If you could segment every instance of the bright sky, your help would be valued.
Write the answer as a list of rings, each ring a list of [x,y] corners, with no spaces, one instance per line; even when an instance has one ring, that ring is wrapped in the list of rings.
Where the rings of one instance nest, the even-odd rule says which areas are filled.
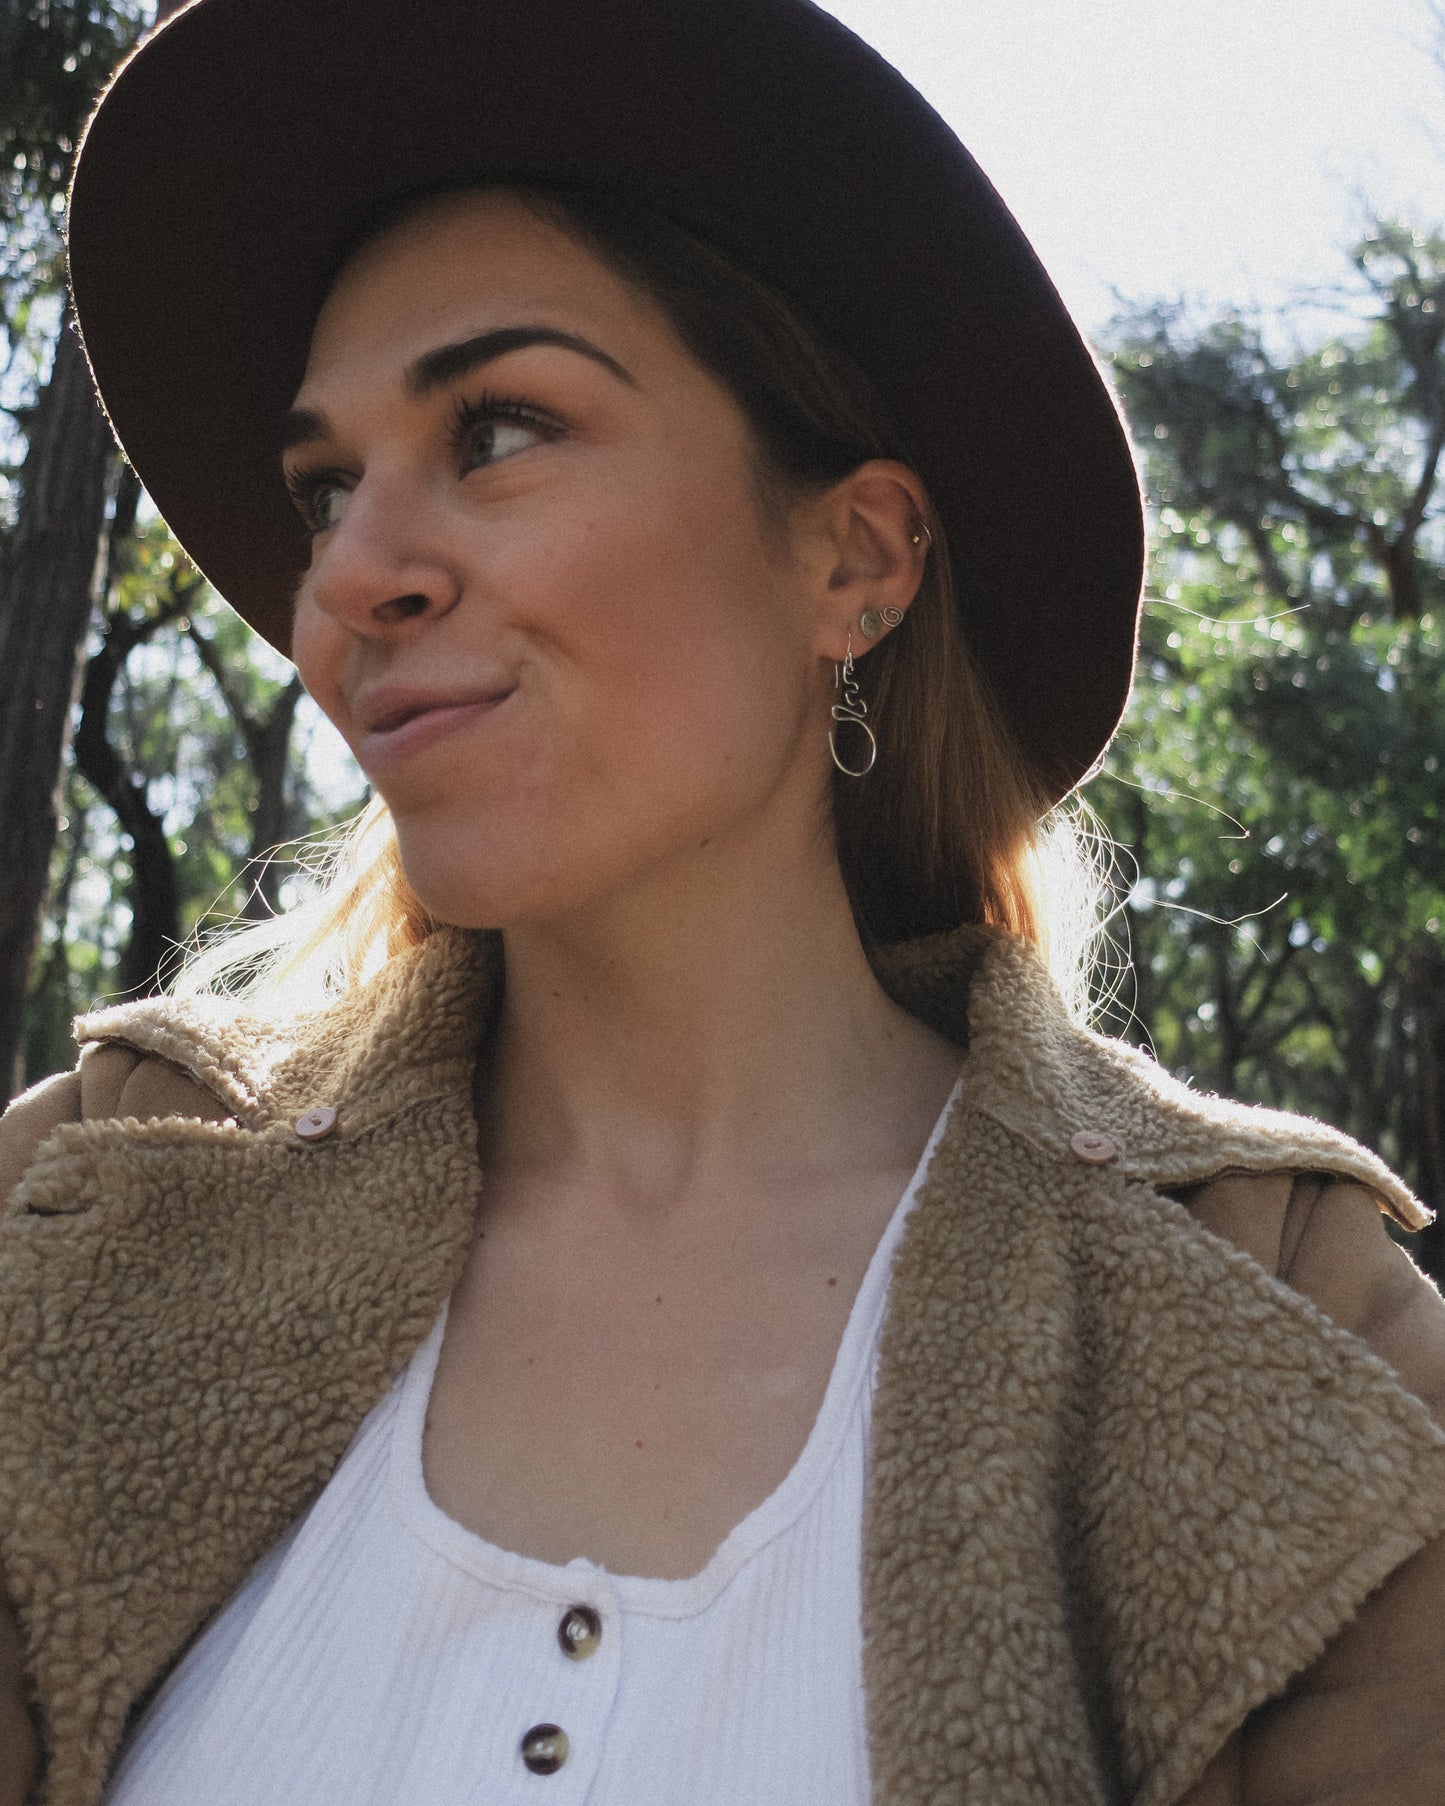
[[[1339,250],[1357,235],[1364,194],[1381,210],[1400,209],[1417,225],[1445,226],[1445,76],[1429,54],[1437,35],[1426,0],[970,0],[823,0],[823,4],[894,63],[953,125],[1010,205],[1086,329],[1114,311],[1110,287],[1138,300],[1183,292],[1219,302],[1278,302],[1296,285],[1335,282],[1343,273]]]

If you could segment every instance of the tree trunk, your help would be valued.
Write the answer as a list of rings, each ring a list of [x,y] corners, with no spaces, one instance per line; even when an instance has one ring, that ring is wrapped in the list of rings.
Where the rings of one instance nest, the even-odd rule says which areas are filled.
[[[1445,1282],[1445,956],[1434,939],[1417,941],[1408,956],[1406,979],[1415,1031],[1417,1080],[1418,1188],[1423,1200],[1438,1212],[1435,1222],[1418,1236],[1413,1251],[1438,1282]]]
[[[1226,1096],[1238,1095],[1239,1071],[1244,1051],[1244,1042],[1239,1019],[1238,1006],[1230,963],[1229,929],[1222,925],[1204,924],[1209,961],[1213,975],[1213,999],[1216,1011],[1215,1024],[1218,1041],[1215,1087]]]
[[[297,707],[303,692],[299,677],[293,677],[277,697],[268,715],[258,720],[242,724],[256,783],[255,809],[252,818],[251,862],[248,874],[249,886],[241,914],[251,919],[266,920],[277,911],[284,866],[267,856],[292,837],[294,827],[291,788],[291,741]]]
[[[180,893],[174,858],[164,831],[162,818],[151,809],[146,778],[130,769],[107,739],[111,697],[129,652],[162,622],[159,617],[138,626],[123,616],[111,618],[103,645],[87,664],[82,693],[82,709],[74,748],[77,765],[90,784],[115,813],[119,826],[132,842],[132,876],[127,895],[133,918],[117,979],[117,989],[126,999],[153,993],[168,977],[178,958],[181,929]]]
[[[299,675],[295,673],[275,697],[268,713],[254,714],[236,685],[215,642],[192,621],[187,629],[201,661],[211,675],[245,745],[256,787],[252,813],[249,859],[245,874],[246,894],[239,913],[250,920],[267,920],[276,912],[283,867],[267,856],[293,837],[294,802],[291,785],[291,741],[297,708],[304,692]]]
[[[0,1109],[22,1082],[22,1035],[27,989],[57,831],[60,781],[79,673],[101,560],[107,481],[114,458],[112,438],[96,401],[66,296],[50,382],[41,394],[21,474],[18,522],[0,573],[0,823]],[[184,0],[157,0],[156,23],[178,10]]]
[[[113,461],[112,437],[95,401],[86,362],[66,304],[50,382],[41,394],[22,472],[18,521],[0,576],[0,670],[6,675],[0,693],[0,1106],[18,1088],[25,998],[58,825],[59,778],[100,560],[108,475]]]

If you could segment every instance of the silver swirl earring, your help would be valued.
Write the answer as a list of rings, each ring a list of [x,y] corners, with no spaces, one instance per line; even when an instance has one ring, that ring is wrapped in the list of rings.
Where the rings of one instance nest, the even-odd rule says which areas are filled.
[[[859,618],[861,631],[870,641],[876,639],[884,627],[891,628],[897,627],[905,617],[903,611],[896,606],[888,605],[878,610],[864,609]]]
[[[877,742],[867,718],[867,705],[859,690],[855,674],[851,648],[851,630],[848,630],[844,662],[835,666],[835,688],[841,690],[841,699],[833,704],[830,712],[835,725],[829,732],[830,749],[836,768],[845,775],[856,778],[864,777],[873,769],[877,756]],[[848,765],[840,758],[837,746],[837,723],[849,722],[861,729],[868,742],[866,763],[856,768]]]

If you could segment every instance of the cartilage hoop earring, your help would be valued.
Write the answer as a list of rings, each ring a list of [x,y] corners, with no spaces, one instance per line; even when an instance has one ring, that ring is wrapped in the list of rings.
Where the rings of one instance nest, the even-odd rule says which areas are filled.
[[[849,630],[843,664],[835,666],[835,687],[841,691],[841,699],[833,704],[830,712],[835,725],[829,732],[830,750],[836,767],[845,775],[856,778],[864,777],[872,770],[877,758],[877,742],[867,718],[867,705],[860,693],[855,675],[851,649],[851,630]],[[837,723],[853,723],[863,731],[868,743],[866,762],[860,767],[851,767],[840,758],[837,745]]]
[[[910,536],[910,543],[915,546],[926,543],[926,548],[931,551],[933,544],[933,538],[930,529],[926,523],[920,521],[915,526]]]

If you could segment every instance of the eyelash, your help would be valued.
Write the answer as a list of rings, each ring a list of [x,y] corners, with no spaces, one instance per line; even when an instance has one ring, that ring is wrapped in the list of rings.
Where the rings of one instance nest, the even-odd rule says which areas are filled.
[[[460,395],[453,404],[450,415],[449,438],[453,450],[459,455],[467,448],[470,437],[478,427],[497,421],[506,421],[530,427],[547,437],[554,438],[563,430],[559,421],[520,398],[484,391],[474,399]]]
[[[447,429],[448,444],[459,462],[469,450],[471,439],[480,427],[503,421],[529,427],[548,439],[557,437],[565,429],[558,420],[520,398],[484,391],[476,397],[459,396],[451,406]],[[283,481],[308,530],[314,534],[325,530],[316,520],[315,505],[320,492],[343,481],[343,473],[330,470],[309,471],[285,469]]]

